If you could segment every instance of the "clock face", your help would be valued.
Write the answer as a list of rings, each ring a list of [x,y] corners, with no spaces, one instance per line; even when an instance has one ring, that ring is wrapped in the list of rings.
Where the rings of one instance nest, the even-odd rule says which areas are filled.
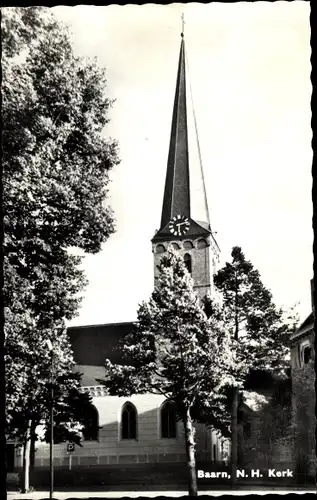
[[[172,234],[176,236],[181,236],[186,234],[189,229],[190,225],[189,218],[183,215],[177,215],[170,221],[169,225],[169,229]]]

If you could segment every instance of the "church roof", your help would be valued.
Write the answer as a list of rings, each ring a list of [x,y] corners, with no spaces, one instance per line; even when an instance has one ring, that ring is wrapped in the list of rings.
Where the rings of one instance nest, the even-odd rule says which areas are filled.
[[[131,322],[124,322],[120,323],[113,323],[94,325],[69,327],[67,331],[72,347],[76,365],[95,366],[104,366],[107,357],[114,363],[120,363],[122,360],[122,353],[120,347],[120,342],[125,336],[131,332],[135,323]]]
[[[313,330],[314,326],[314,315],[312,311],[308,316],[295,332],[295,333],[291,335],[291,340],[295,339],[295,338],[299,337],[304,334]]]
[[[173,217],[183,215],[196,222],[196,232],[201,234],[202,230],[210,234],[210,225],[205,186],[194,110],[187,67],[184,36],[182,35],[177,75],[170,141],[164,194],[160,229],[159,233],[165,228]]]

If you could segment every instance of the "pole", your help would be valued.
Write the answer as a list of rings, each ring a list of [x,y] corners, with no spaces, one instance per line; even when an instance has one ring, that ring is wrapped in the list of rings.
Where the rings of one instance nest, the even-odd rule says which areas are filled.
[[[53,457],[53,453],[54,437],[53,433],[54,417],[54,398],[53,375],[53,349],[51,352],[51,397],[50,420],[50,497],[48,498],[52,499],[53,497],[54,478]]]

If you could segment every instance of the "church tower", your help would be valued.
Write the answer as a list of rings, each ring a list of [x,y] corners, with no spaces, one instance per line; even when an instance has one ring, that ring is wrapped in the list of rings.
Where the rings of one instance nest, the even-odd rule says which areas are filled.
[[[172,247],[181,253],[195,283],[195,290],[202,299],[211,289],[212,285],[211,272],[215,274],[219,253],[219,248],[211,230],[199,144],[196,121],[187,70],[187,63],[185,49],[184,33],[182,31],[172,122],[164,193],[160,228],[152,238],[152,249],[154,257],[154,279],[156,280],[158,273],[157,267],[163,254]]]

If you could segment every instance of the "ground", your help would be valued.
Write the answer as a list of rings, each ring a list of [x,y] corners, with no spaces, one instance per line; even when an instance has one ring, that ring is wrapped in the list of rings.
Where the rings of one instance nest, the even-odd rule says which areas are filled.
[[[188,496],[188,491],[128,491],[94,491],[89,492],[81,491],[72,492],[68,491],[62,492],[61,491],[54,493],[53,500],[64,500],[69,499],[73,500],[77,499],[92,499],[96,500],[100,498],[106,498],[111,499],[128,497],[133,498],[178,497]],[[227,489],[223,489],[207,491],[200,491],[198,496],[219,496],[228,494],[233,495],[243,496],[247,493],[248,495],[253,494],[259,495],[274,494],[285,494],[294,493],[299,494],[312,493],[316,494],[316,489],[298,488],[279,489],[279,488],[264,489],[260,487],[249,489],[246,487],[241,487],[235,490]],[[38,491],[27,494],[23,494],[16,492],[8,492],[6,497],[10,500],[45,500],[49,498],[49,493],[44,491]]]

